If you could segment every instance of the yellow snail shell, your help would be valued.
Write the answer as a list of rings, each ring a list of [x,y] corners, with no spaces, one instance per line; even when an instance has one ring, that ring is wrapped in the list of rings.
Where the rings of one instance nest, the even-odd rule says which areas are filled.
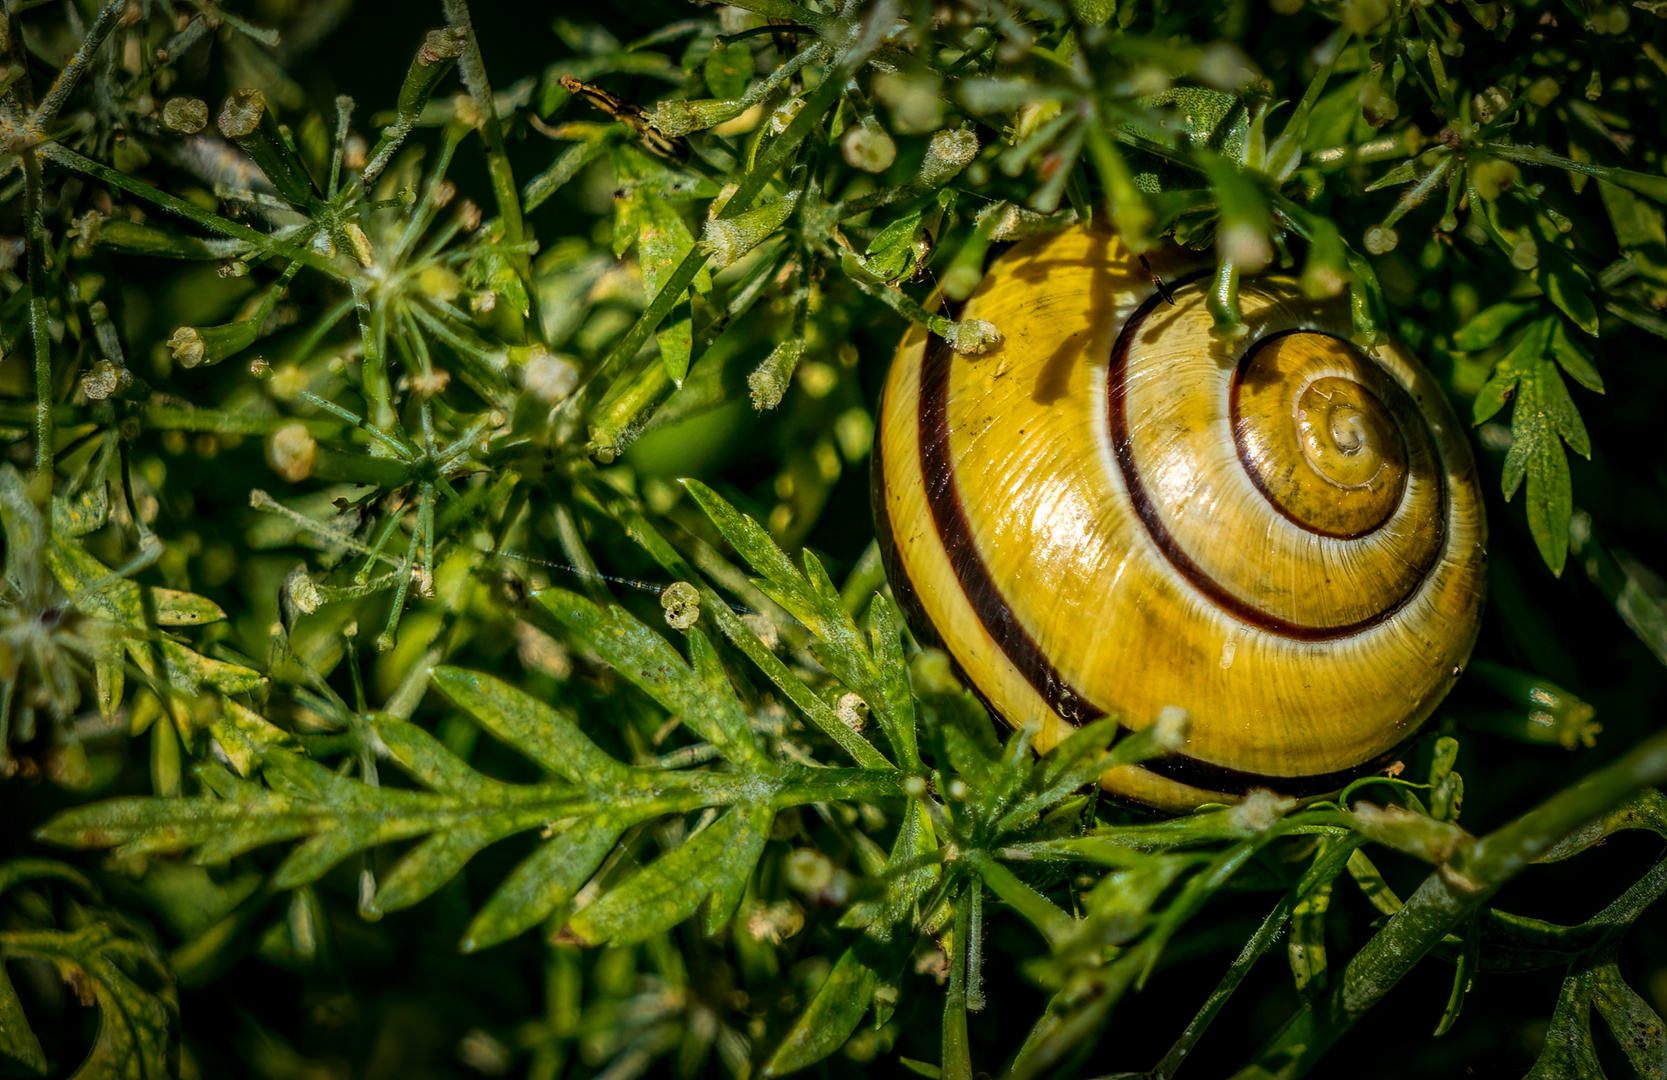
[[[1113,234],[1078,227],[1018,245],[995,262],[959,317],[990,320],[1005,336],[998,350],[966,357],[916,326],[899,346],[883,393],[876,442],[874,502],[892,586],[920,635],[942,643],[980,695],[1010,724],[1036,726],[1035,745],[1045,752],[1082,723],[1106,714],[1139,731],[1177,707],[1187,714],[1184,743],[1161,758],[1107,772],[1103,787],[1131,800],[1171,811],[1238,798],[1258,787],[1293,795],[1322,794],[1387,763],[1445,696],[1477,638],[1485,580],[1485,519],[1466,435],[1431,376],[1396,344],[1365,350],[1349,342],[1350,314],[1342,303],[1314,303],[1286,278],[1249,278],[1240,289],[1247,334],[1230,342],[1212,336],[1205,275],[1178,279],[1167,304],[1148,271]]]

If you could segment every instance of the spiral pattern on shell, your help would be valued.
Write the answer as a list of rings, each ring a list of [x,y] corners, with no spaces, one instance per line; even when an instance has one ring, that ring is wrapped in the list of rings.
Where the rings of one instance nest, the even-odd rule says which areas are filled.
[[[1234,798],[1260,786],[1295,795],[1328,791],[1386,762],[1440,702],[1468,657],[1479,623],[1485,572],[1485,522],[1467,442],[1442,393],[1418,363],[1394,344],[1367,351],[1349,342],[1350,318],[1342,304],[1316,304],[1282,278],[1250,279],[1240,289],[1249,334],[1229,343],[1212,337],[1204,279],[1179,276],[1169,304],[1115,235],[1078,228],[1018,245],[994,264],[960,316],[990,320],[1005,334],[1000,350],[967,358],[917,327],[901,344],[884,390],[876,441],[874,496],[891,581],[919,634],[940,641],[991,707],[1014,725],[1033,725],[1044,751],[1081,723],[1108,714],[1137,731],[1176,707],[1188,714],[1185,742],[1161,758],[1107,773],[1105,787],[1134,800],[1171,810]],[[1180,269],[1178,253],[1152,263],[1166,277]]]

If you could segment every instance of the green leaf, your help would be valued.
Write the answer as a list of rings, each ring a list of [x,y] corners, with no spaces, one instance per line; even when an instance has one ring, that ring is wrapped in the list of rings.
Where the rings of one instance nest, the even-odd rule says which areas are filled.
[[[1599,331],[1597,311],[1590,292],[1591,282],[1582,268],[1561,248],[1553,244],[1540,244],[1539,262],[1532,274],[1533,279],[1545,292],[1555,305],[1589,335],[1597,336]]]
[[[428,732],[412,723],[384,713],[367,716],[368,724],[381,742],[381,748],[409,775],[437,793],[479,798],[497,783],[473,770]]]
[[[165,960],[146,942],[129,935],[94,906],[77,911],[74,930],[40,926],[34,918],[9,924],[0,933],[0,954],[9,960],[32,959],[58,971],[84,1004],[98,1007],[98,1026],[90,1049],[73,1074],[72,1080],[147,1080],[178,1075],[179,1006],[172,976]],[[49,1064],[22,1011],[18,995],[4,967],[0,963],[0,1069],[45,1075]],[[65,879],[92,895],[84,877],[71,868],[33,859],[0,863],[0,892],[20,880],[47,877]]]
[[[884,869],[893,883],[882,898],[854,903],[840,919],[839,925],[846,928],[864,929],[871,938],[883,943],[891,940],[895,928],[909,918],[915,906],[942,878],[941,866],[925,857],[939,849],[929,812],[918,802],[907,812]]]
[[[1480,424],[1494,415],[1513,391],[1512,442],[1503,470],[1502,490],[1508,501],[1527,479],[1527,513],[1531,533],[1546,565],[1559,576],[1566,560],[1569,524],[1572,513],[1572,487],[1567,461],[1561,445],[1565,442],[1581,455],[1590,457],[1589,439],[1577,410],[1550,355],[1551,343],[1559,322],[1553,315],[1536,320],[1495,370],[1474,403],[1473,420]]]
[[[916,743],[914,699],[902,643],[902,623],[892,602],[884,594],[876,593],[869,610],[870,631],[873,644],[873,657],[878,670],[882,701],[875,711],[897,760],[905,771],[918,774],[925,771]]]
[[[1637,1076],[1643,1080],[1661,1080],[1667,1076],[1667,1026],[1645,1000],[1623,980],[1616,964],[1612,961],[1593,969],[1588,979],[1592,1000],[1627,1056]]]
[[[169,638],[162,638],[159,643],[168,682],[195,694],[206,687],[226,695],[251,693],[260,689],[266,680],[260,672],[240,665],[204,656]],[[126,643],[130,654],[143,667],[147,662],[138,658],[148,648],[145,642],[129,639]]]
[[[594,125],[582,140],[565,150],[550,167],[527,183],[522,190],[523,209],[530,213],[571,180],[586,166],[606,152],[610,145],[623,137],[624,125]]]
[[[750,48],[744,42],[732,42],[716,46],[708,55],[703,68],[704,79],[713,96],[722,99],[733,99],[741,97],[745,92],[754,70],[754,59]]]
[[[19,999],[3,963],[0,963],[0,1063],[32,1074],[45,1076],[48,1070],[48,1063],[41,1045],[28,1024]]]
[[[474,855],[487,845],[525,828],[519,821],[467,822],[451,830],[430,836],[406,853],[379,884],[374,897],[364,910],[369,915],[405,909],[425,899],[457,875]]]
[[[491,675],[444,666],[433,669],[433,686],[487,730],[546,769],[575,784],[604,786],[614,781],[625,768],[587,738],[573,719]]]
[[[1288,943],[1288,957],[1297,992],[1307,997],[1324,989],[1328,967],[1325,926],[1332,890],[1332,881],[1327,881],[1319,885],[1300,899],[1292,910]]]
[[[730,813],[745,813],[736,838],[721,854],[704,920],[704,930],[710,936],[716,936],[729,924],[743,900],[754,866],[758,863],[768,839],[775,815],[772,807],[761,805],[748,808],[737,808]]]
[[[49,549],[48,561],[65,592],[80,596],[80,602],[88,613],[132,628],[194,626],[224,620],[225,612],[210,600],[190,593],[141,585],[122,578],[75,543],[56,538]]]
[[[798,1018],[762,1070],[765,1077],[781,1076],[812,1065],[838,1050],[852,1035],[866,1013],[879,981],[876,971],[858,958],[856,948],[845,950],[817,991],[809,1006]]]
[[[622,833],[622,828],[604,816],[574,821],[569,828],[546,841],[505,879],[472,920],[459,947],[465,952],[474,952],[513,938],[543,921],[571,898],[599,867]]]
[[[622,193],[615,201],[614,254],[621,255],[634,241],[637,245],[646,302],[652,303],[672,279],[678,266],[693,248],[694,239],[676,206],[655,189],[661,173],[634,148],[621,146],[612,155]],[[692,322],[686,302],[680,300],[673,313],[656,335],[666,369],[675,384],[680,386],[688,371],[692,348]],[[710,288],[710,277],[703,271],[695,279],[694,288],[703,293]]]
[[[1593,392],[1604,393],[1604,387],[1601,375],[1593,363],[1591,354],[1585,345],[1570,335],[1562,321],[1558,320],[1553,330],[1550,342],[1552,355],[1568,375]]]
[[[1570,975],[1563,984],[1540,1055],[1525,1080],[1571,1080],[1576,1077],[1586,1080],[1602,1080],[1604,1074],[1593,1047],[1590,1020],[1591,972],[1579,971]]]
[[[693,667],[685,663],[667,641],[615,604],[605,610],[579,595],[553,588],[538,592],[534,600],[625,677],[733,761],[761,771],[773,771],[775,767],[763,753],[751,731],[749,719],[705,635],[695,628],[687,632]]]
[[[763,528],[697,480],[685,480],[684,485],[721,534],[763,579],[754,584],[806,626],[818,640],[812,647],[813,654],[833,676],[861,697],[875,715],[900,761],[912,772],[923,772],[915,742],[915,718],[906,666],[902,660],[899,619],[877,597],[872,652],[820,561],[808,550],[802,553],[803,572],[796,568]]]
[[[914,271],[918,257],[917,241],[921,230],[924,214],[922,209],[892,221],[875,235],[862,256],[849,252],[841,252],[842,265],[848,275],[872,284],[888,284],[899,280]]]
[[[221,712],[209,728],[212,736],[238,775],[247,778],[263,761],[267,751],[275,746],[296,752],[300,747],[294,737],[230,697],[222,697]]]
[[[748,564],[768,581],[785,590],[783,598],[791,602],[784,605],[792,615],[808,625],[811,620],[810,607],[802,576],[765,530],[749,516],[742,514],[714,491],[698,480],[684,479],[683,485],[725,539]]]
[[[1454,347],[1461,351],[1476,351],[1490,346],[1525,317],[1539,309],[1540,305],[1532,302],[1505,301],[1493,305],[1476,314],[1455,333],[1453,339]]]
[[[586,944],[633,944],[647,939],[689,918],[709,896],[716,894],[729,906],[725,919],[739,898],[734,879],[750,874],[768,834],[772,814],[767,806],[734,807],[722,812],[712,824],[570,917],[567,928]]]

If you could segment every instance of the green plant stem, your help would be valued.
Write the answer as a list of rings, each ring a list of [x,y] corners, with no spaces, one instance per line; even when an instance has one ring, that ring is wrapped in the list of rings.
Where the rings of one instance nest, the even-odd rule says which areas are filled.
[[[943,1013],[941,1080],[971,1080],[972,1070],[969,1048],[967,1013],[968,1009],[967,995],[970,943],[972,932],[971,908],[978,885],[975,880],[953,903],[953,931],[950,960],[950,973]]]
[[[520,196],[507,154],[502,127],[466,0],[443,0],[448,25],[466,34],[464,49],[459,59],[459,71],[482,117],[481,135],[485,145],[489,175],[503,228],[504,244],[513,249],[521,249],[527,240]],[[530,255],[523,249],[511,251],[508,257],[526,291],[530,310],[527,322],[535,331],[541,326],[538,316],[536,284],[532,275]]]
[[[138,413],[143,427],[150,430],[170,430],[253,436],[265,436],[289,424],[300,423],[316,438],[338,438],[350,429],[349,425],[331,419],[315,418],[300,420],[283,416],[262,416],[206,409],[151,406]],[[4,411],[0,409],[0,419],[4,419]]]
[[[1304,1005],[1235,1080],[1288,1080],[1306,1075],[1333,1044],[1467,917],[1478,911],[1505,883],[1576,830],[1642,788],[1667,782],[1667,731],[1634,746],[1627,754],[1486,837],[1469,839],[1410,896],[1400,911],[1355,955],[1329,993]]]
[[[101,10],[85,37],[81,46],[69,57],[48,91],[29,118],[30,127],[40,131],[53,121],[101,45],[113,30],[128,6],[126,0],[109,0]]]
[[[48,304],[46,292],[45,253],[42,249],[46,239],[42,207],[42,179],[39,155],[31,149],[21,153],[25,177],[25,224],[29,319],[34,358],[35,394],[36,468],[44,474],[49,473],[54,459],[54,430],[52,370]]]
[[[322,256],[309,247],[275,239],[271,236],[204,210],[194,204],[138,181],[54,143],[42,147],[39,153],[52,161],[167,210],[213,232],[246,242],[257,250],[295,261],[339,281],[350,282],[356,277],[343,266]]]
[[[1620,186],[1660,202],[1667,201],[1667,178],[1623,169],[1617,169],[1563,157],[1541,147],[1492,142],[1479,143],[1476,149],[1494,156],[1528,164],[1549,166],[1571,172],[1583,173]]]
[[[1057,946],[1069,932],[1074,921],[1068,914],[1021,880],[1005,866],[980,849],[966,849],[959,856],[979,874],[992,893],[1006,903],[1046,938],[1051,946]]]

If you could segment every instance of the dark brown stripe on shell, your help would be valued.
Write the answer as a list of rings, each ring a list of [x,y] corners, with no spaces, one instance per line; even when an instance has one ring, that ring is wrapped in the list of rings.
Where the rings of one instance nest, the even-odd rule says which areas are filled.
[[[899,552],[887,503],[888,489],[886,484],[883,454],[883,432],[877,431],[871,455],[871,479],[870,488],[871,508],[876,530],[876,540],[893,596],[917,640],[925,646],[943,649],[944,643],[926,612]],[[886,405],[883,395],[875,410],[875,416],[883,416]]]
[[[1217,765],[1180,754],[1174,754],[1145,761],[1136,766],[1168,780],[1212,792],[1240,796],[1260,788],[1299,798],[1337,791],[1356,779],[1387,767],[1399,757],[1402,747],[1397,747],[1360,765],[1328,773],[1289,777],[1253,773]]]
[[[988,633],[1015,668],[1064,720],[1077,724],[1097,719],[1105,713],[1071,686],[1016,617],[982,559],[958,492],[950,450],[947,399],[950,369],[955,354],[946,341],[934,334],[927,342],[921,370],[919,404],[919,452],[923,486],[935,529],[964,595]]]
[[[1426,577],[1420,577],[1406,594],[1380,612],[1358,622],[1332,627],[1309,626],[1278,617],[1249,603],[1218,582],[1191,558],[1168,530],[1146,488],[1134,459],[1127,419],[1126,383],[1129,352],[1143,322],[1164,298],[1154,293],[1129,317],[1114,344],[1107,377],[1108,419],[1114,451],[1130,501],[1148,534],[1165,558],[1198,592],[1228,614],[1249,625],[1280,636],[1301,641],[1330,641],[1352,636],[1385,622],[1417,595]],[[1438,483],[1442,496],[1440,519],[1444,527],[1447,510],[1445,481]],[[1445,529],[1435,559],[1437,563],[1445,550]]]
[[[1257,353],[1280,339],[1294,334],[1308,333],[1330,338],[1353,350],[1353,344],[1338,336],[1315,330],[1295,329],[1269,335],[1259,340],[1247,351],[1235,369],[1229,388],[1229,421],[1238,456],[1247,476],[1267,503],[1289,522],[1311,534],[1342,540],[1355,540],[1369,535],[1382,527],[1382,523],[1354,533],[1339,532],[1322,529],[1292,514],[1267,486],[1244,436],[1240,411],[1240,393],[1242,380]],[[1403,443],[1407,442],[1407,436],[1398,416],[1378,401],[1400,431]],[[1377,397],[1367,386],[1361,389],[1376,401]],[[1420,576],[1427,574],[1430,566],[1420,567]],[[1445,479],[1438,476],[1438,480],[1445,494]],[[1402,487],[1403,493],[1407,479],[1403,474]]]

